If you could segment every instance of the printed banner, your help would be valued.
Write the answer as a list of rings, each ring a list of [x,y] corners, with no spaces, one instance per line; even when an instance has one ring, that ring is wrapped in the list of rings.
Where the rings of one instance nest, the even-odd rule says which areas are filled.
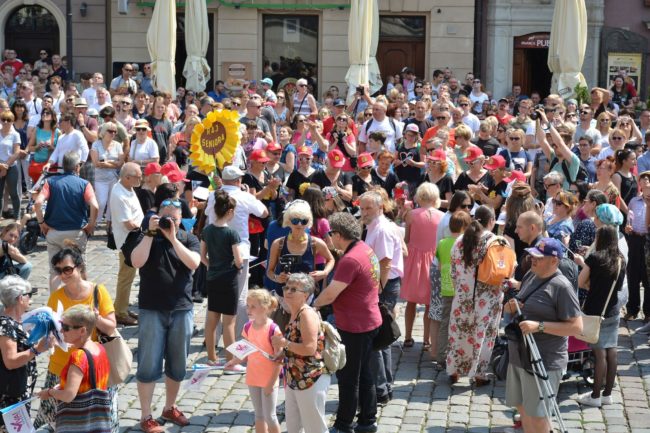
[[[254,352],[258,351],[258,348],[248,341],[243,339],[233,343],[226,348],[232,354],[239,359],[245,359],[249,355]]]
[[[0,410],[8,433],[31,433],[35,432],[26,404],[37,397],[33,397],[31,398],[7,407]]]

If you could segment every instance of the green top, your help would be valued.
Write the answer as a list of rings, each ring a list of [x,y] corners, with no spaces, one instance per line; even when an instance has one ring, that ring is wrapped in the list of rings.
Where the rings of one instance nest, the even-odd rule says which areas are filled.
[[[441,280],[441,297],[454,297],[454,289],[451,274],[451,250],[457,238],[451,237],[447,237],[439,240],[436,250],[436,257],[440,266]]]

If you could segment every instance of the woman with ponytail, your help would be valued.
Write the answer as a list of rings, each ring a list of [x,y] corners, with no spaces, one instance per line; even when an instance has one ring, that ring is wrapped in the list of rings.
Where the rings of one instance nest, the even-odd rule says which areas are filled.
[[[494,235],[492,231],[495,224],[494,210],[486,206],[480,206],[475,213],[474,220],[453,246],[451,254],[451,274],[455,292],[451,310],[449,326],[449,344],[446,365],[451,384],[458,382],[460,376],[474,377],[475,386],[482,386],[489,383],[487,377],[490,358],[498,331],[503,295],[501,286],[492,286],[476,281],[477,269],[487,252],[488,243]]]

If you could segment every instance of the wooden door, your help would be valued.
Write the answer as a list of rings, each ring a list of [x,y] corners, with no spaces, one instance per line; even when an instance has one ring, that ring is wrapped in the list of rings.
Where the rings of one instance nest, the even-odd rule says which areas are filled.
[[[402,40],[398,41],[384,40],[380,40],[376,55],[382,79],[385,82],[387,76],[392,75],[399,74],[403,67],[408,66],[412,68],[418,78],[431,78],[426,76],[425,61],[425,41],[406,41]]]
[[[530,87],[530,80],[529,67],[526,54],[526,50],[521,48],[515,48],[513,54],[513,70],[512,85],[519,84],[522,90],[522,94],[529,95],[532,89]]]

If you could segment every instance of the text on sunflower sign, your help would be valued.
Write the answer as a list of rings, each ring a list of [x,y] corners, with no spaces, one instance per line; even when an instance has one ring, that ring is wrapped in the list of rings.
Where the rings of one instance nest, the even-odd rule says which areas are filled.
[[[211,127],[206,129],[201,135],[200,142],[201,147],[206,154],[214,156],[221,151],[226,141],[226,130],[220,122],[214,122]]]

